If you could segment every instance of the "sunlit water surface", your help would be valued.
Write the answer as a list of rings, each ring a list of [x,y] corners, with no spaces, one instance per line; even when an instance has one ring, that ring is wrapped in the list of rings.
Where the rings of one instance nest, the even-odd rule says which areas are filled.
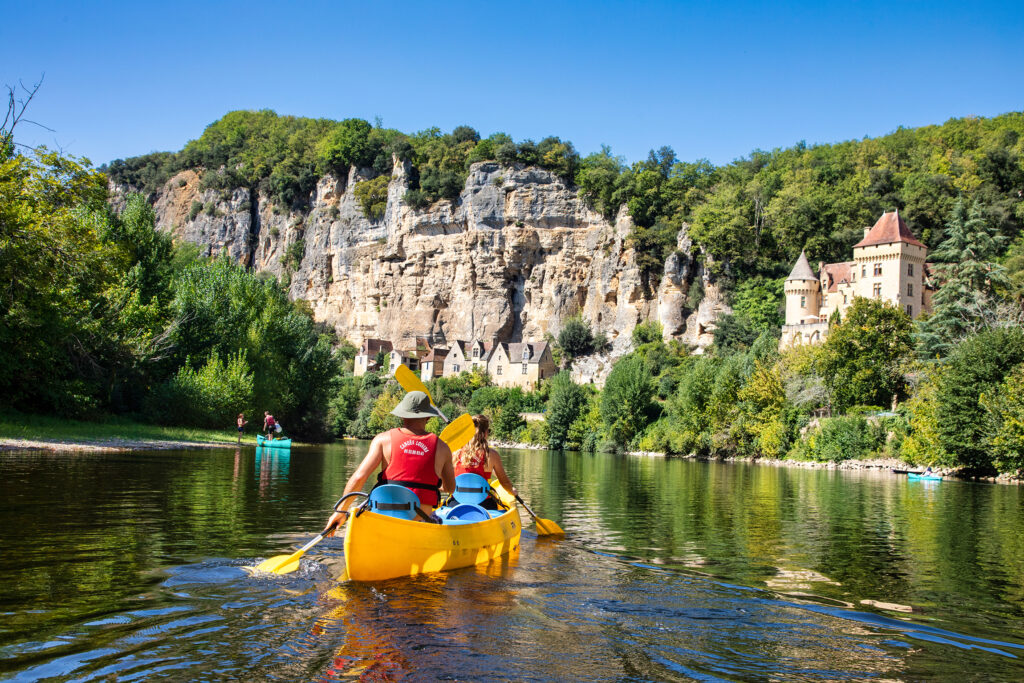
[[[1019,487],[950,482],[912,482],[888,475],[521,451],[504,454],[509,472],[535,510],[560,522],[569,534],[564,540],[540,539],[527,529],[519,553],[491,564],[444,574],[372,584],[337,583],[344,561],[341,541],[327,540],[309,552],[298,573],[276,579],[251,577],[242,569],[267,556],[286,553],[317,533],[367,444],[349,442],[316,449],[164,452],[96,455],[0,453],[0,679],[18,681],[165,680],[651,680],[1024,679],[1024,497]]]

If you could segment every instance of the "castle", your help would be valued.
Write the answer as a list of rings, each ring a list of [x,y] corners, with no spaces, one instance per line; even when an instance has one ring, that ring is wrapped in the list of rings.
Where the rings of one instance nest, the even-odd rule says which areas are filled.
[[[880,299],[901,307],[912,319],[931,310],[932,287],[928,275],[931,266],[926,261],[927,247],[913,236],[898,211],[883,213],[873,227],[865,228],[863,239],[853,246],[853,261],[827,264],[820,263],[817,275],[812,269],[803,251],[784,285],[786,305],[780,348],[819,343],[827,336],[830,317],[838,311],[841,317],[856,297]]]

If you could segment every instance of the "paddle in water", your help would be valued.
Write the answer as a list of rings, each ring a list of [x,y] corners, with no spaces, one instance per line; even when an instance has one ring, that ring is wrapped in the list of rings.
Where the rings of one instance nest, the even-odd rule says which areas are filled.
[[[564,535],[565,533],[557,523],[552,520],[539,517],[534,513],[521,497],[517,494],[514,498],[521,504],[534,519],[537,531],[539,536],[552,535]]]
[[[300,560],[305,553],[325,538],[333,529],[327,528],[299,550],[292,554],[275,556],[263,561],[253,569],[257,572],[280,574],[285,574],[298,570]],[[469,414],[463,414],[447,425],[440,435],[440,439],[446,443],[453,452],[457,450],[470,441],[475,432],[475,426]],[[358,495],[354,493],[348,495]],[[540,525],[538,521],[538,530]]]

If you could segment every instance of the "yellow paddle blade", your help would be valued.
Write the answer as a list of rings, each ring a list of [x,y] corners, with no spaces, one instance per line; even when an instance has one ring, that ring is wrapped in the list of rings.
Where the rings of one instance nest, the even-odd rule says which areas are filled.
[[[304,555],[305,550],[300,550],[292,554],[275,556],[265,560],[255,567],[254,571],[258,572],[280,574],[284,574],[292,572],[298,569],[301,557]]]
[[[554,535],[565,535],[564,531],[557,523],[552,520],[538,517],[534,517],[537,532],[539,536]]]
[[[400,364],[395,372],[395,377],[398,382],[406,392],[417,391],[421,391],[427,394],[433,404],[433,399],[424,383],[404,364]]]
[[[440,435],[440,439],[447,444],[453,453],[457,451],[470,441],[475,433],[475,425],[470,415],[466,412],[455,419],[447,425]]]

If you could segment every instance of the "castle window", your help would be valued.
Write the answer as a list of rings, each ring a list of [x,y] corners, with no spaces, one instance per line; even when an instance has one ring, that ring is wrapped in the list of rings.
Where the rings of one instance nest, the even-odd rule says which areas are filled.
[[[913,263],[909,263],[907,272],[908,276],[913,276],[914,274],[914,267]]]
[[[873,285],[873,298],[881,298],[881,284],[877,283]]]
[[[882,264],[880,263],[875,263],[874,266],[874,273],[873,271],[874,276],[881,276],[882,274]]]
[[[862,264],[862,271],[861,273],[862,277],[867,277],[867,275],[866,264]]]
[[[800,307],[802,308],[806,307],[806,296],[801,296],[800,303]]]
[[[907,295],[908,297],[913,296],[913,284],[908,282],[907,287]]]
[[[906,311],[907,315],[912,317],[913,315],[913,307],[911,304],[907,304],[906,307]]]
[[[528,371],[528,366],[527,362],[522,364],[522,369],[521,374],[526,375]]]
[[[453,367],[453,372],[455,373],[459,373],[460,371],[460,367],[458,364],[454,364]]]
[[[478,358],[479,356],[479,349],[478,347],[474,347],[472,356],[475,358]]]
[[[498,365],[496,370],[496,374],[500,376],[501,375],[503,374],[503,367],[500,365]]]
[[[843,303],[844,305],[848,303],[847,298],[847,296],[844,292],[843,297]]]

